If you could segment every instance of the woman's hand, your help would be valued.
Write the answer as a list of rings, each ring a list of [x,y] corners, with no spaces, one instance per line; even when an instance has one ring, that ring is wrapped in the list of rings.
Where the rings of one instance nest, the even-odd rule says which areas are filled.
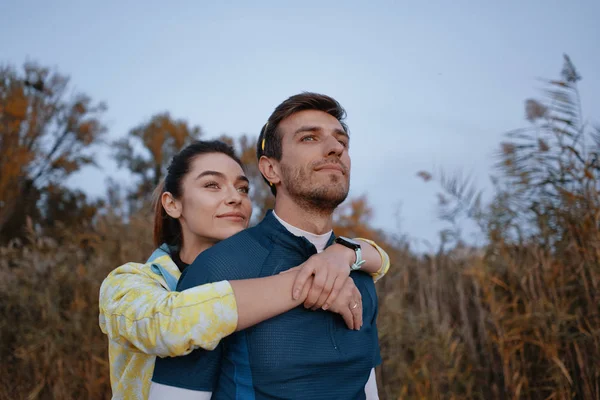
[[[339,244],[333,244],[322,252],[312,256],[305,262],[296,268],[300,270],[296,278],[293,288],[293,298],[298,299],[309,277],[315,275],[308,295],[304,303],[305,307],[315,310],[319,308],[326,310],[335,302],[340,292],[349,278],[350,271],[350,266],[355,260],[355,253],[350,249]]]
[[[339,294],[334,302],[330,306],[329,311],[337,313],[341,315],[349,329],[359,330],[362,326],[363,307],[362,302],[362,297],[352,278],[347,278]]]

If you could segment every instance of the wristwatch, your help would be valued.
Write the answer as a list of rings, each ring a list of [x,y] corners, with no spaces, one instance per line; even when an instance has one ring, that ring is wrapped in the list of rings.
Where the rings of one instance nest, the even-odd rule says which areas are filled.
[[[366,261],[362,259],[361,245],[356,241],[352,239],[341,236],[337,236],[334,242],[342,245],[355,251],[356,257],[356,261],[349,267],[353,271],[360,270],[362,266]]]

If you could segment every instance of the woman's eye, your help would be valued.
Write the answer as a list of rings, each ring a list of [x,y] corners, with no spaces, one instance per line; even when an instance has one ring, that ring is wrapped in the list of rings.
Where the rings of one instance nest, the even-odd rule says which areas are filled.
[[[247,194],[249,193],[249,187],[247,186],[242,186],[244,187],[239,187],[238,190],[240,193]]]
[[[219,187],[219,185],[215,182],[208,182],[203,186],[206,188],[211,188],[218,189]]]

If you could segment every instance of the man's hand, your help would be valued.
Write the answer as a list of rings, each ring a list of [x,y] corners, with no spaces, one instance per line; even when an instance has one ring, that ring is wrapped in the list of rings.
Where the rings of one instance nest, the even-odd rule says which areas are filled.
[[[297,276],[293,288],[293,298],[298,299],[303,290],[308,278],[314,275],[314,279],[308,295],[304,303],[305,307],[315,310],[319,308],[326,310],[335,302],[342,288],[349,279],[350,267],[355,260],[355,253],[350,249],[339,244],[333,244],[322,252],[312,256],[304,263],[298,267],[300,271]]]

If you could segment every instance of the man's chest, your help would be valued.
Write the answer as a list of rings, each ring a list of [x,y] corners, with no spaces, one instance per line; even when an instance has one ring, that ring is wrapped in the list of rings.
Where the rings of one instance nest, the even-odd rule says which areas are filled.
[[[301,249],[281,247],[274,247],[264,260],[256,277],[265,277],[275,275],[301,265],[309,259],[315,252],[305,251]]]
[[[314,371],[330,371],[340,369],[336,374],[345,379],[360,378],[372,368],[374,355],[376,351],[376,327],[372,325],[376,301],[369,286],[373,285],[371,278],[365,274],[353,274],[354,282],[361,292],[363,300],[363,318],[365,322],[362,329],[358,331],[348,329],[340,315],[327,311],[306,309],[301,305],[289,311],[236,334],[226,341],[226,356],[245,353],[252,371],[253,380],[257,387],[283,385],[290,382],[319,385],[320,379]],[[304,259],[300,256],[288,257],[273,257],[265,262],[262,272],[264,276],[272,275],[286,270],[302,263]],[[354,369],[348,370],[348,365],[354,365]]]
[[[365,327],[359,331],[349,330],[338,315],[330,312],[305,310],[302,305],[279,316],[272,318],[244,331],[235,334],[226,340],[225,348],[224,373],[226,377],[221,376],[220,380],[226,386],[236,381],[236,371],[240,365],[247,365],[252,389],[259,393],[263,393],[269,398],[356,398],[352,395],[340,395],[339,390],[360,392],[364,385],[374,364],[374,357],[376,350],[372,327]],[[237,366],[230,369],[226,366]]]

